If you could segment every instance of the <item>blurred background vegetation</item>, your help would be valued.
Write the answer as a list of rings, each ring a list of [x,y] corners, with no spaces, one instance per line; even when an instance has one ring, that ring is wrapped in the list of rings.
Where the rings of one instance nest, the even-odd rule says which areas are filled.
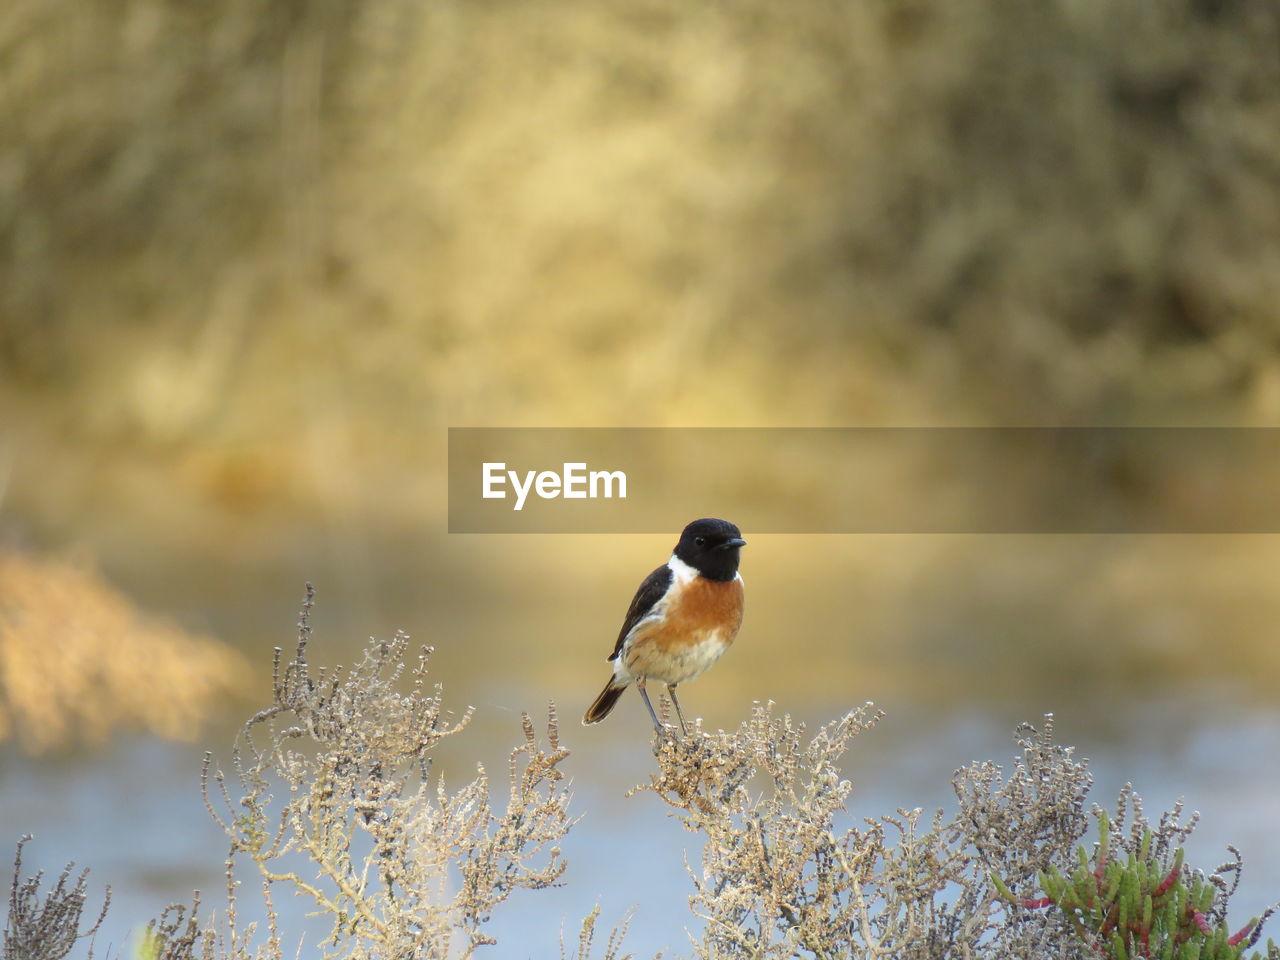
[[[0,544],[34,557],[78,550],[135,603],[236,646],[260,667],[288,636],[302,579],[319,584],[321,637],[335,660],[399,626],[440,646],[437,667],[458,702],[492,707],[495,746],[513,733],[508,714],[554,695],[564,708],[589,700],[633,583],[665,554],[671,538],[446,537],[444,453],[446,425],[1275,425],[1280,413],[1280,9],[1268,0],[795,0],[788,2],[346,0],[12,0],[0,14]],[[1048,708],[1119,749],[1176,751],[1208,715],[1275,719],[1278,542],[1274,537],[755,537],[744,560],[751,605],[739,648],[689,695],[713,725],[733,725],[756,696],[823,712],[873,697],[895,714],[994,716],[997,730]],[[601,729],[598,742],[615,748],[644,733],[641,715]],[[1160,722],[1134,720],[1133,703],[1163,705]],[[261,703],[266,674],[237,688]],[[584,586],[566,603],[566,569]],[[691,516],[673,503],[671,534]]]
[[[997,0],[979,5],[920,0],[683,5],[668,1],[503,3],[228,0],[196,6],[149,0],[17,4],[0,17],[0,492],[5,542],[33,550],[80,547],[135,597],[228,637],[245,637],[226,609],[279,603],[308,575],[342,596],[343,625],[360,635],[397,626],[395,597],[458,597],[498,568],[520,583],[556,568],[536,558],[580,553],[581,541],[443,540],[445,425],[1274,424],[1280,415],[1280,10],[1264,0]],[[1180,603],[1200,602],[1200,626],[1151,628],[1194,648],[1204,622],[1245,618],[1257,654],[1276,646],[1251,630],[1276,607],[1257,544],[1222,543],[1230,586],[1208,583],[1200,541],[1057,544],[1098,588],[1066,599],[1057,560],[1010,541],[1009,577],[975,589],[953,561],[973,548],[938,538],[890,547],[823,546],[815,564],[888,599],[886,633],[909,645],[932,629],[1009,636],[983,621],[991,594],[1018,609],[1050,603],[1049,632],[1086,646],[1144,633],[1104,597],[1158,593],[1173,579]],[[904,593],[936,581],[926,612],[894,613],[893,555],[903,556]],[[608,634],[614,614],[592,615],[566,631]],[[869,570],[852,571],[827,550],[866,556]],[[804,562],[812,544],[780,564],[779,577]],[[622,546],[619,570],[645,569]],[[1147,568],[1151,549],[1173,566]],[[672,532],[689,519],[673,504]]]

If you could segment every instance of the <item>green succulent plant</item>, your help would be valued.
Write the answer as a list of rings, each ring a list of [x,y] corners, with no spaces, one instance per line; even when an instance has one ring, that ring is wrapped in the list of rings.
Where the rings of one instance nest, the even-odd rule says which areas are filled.
[[[1038,874],[1043,897],[1032,899],[1017,898],[999,878],[992,878],[1005,898],[1028,909],[1058,908],[1076,937],[1110,960],[1149,958],[1161,960],[1242,960],[1260,920],[1256,917],[1233,935],[1213,910],[1217,889],[1203,875],[1185,868],[1183,848],[1177,848],[1170,859],[1152,852],[1153,832],[1145,826],[1135,850],[1113,849],[1109,817],[1103,811],[1099,815],[1099,840],[1092,861],[1084,845],[1077,848],[1078,864],[1069,874],[1053,864]],[[1250,960],[1263,956],[1256,951],[1248,955]]]

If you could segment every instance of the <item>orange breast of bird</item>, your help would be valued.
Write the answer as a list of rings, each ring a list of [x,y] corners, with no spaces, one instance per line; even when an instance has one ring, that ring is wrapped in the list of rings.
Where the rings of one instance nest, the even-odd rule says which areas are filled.
[[[715,662],[735,639],[743,618],[744,591],[741,578],[725,582],[696,577],[677,591],[668,604],[664,616],[639,626],[628,640],[624,652],[627,668],[634,676],[655,679],[671,684],[685,683],[697,677]]]

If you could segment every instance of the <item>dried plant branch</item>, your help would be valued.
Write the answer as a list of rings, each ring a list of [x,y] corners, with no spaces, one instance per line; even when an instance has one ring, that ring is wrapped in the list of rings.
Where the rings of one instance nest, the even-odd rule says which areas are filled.
[[[105,892],[103,904],[95,920],[82,931],[81,925],[87,903],[87,869],[72,879],[73,863],[69,863],[59,874],[51,890],[41,896],[40,887],[44,875],[42,871],[28,878],[22,879],[22,858],[24,847],[32,838],[26,834],[18,841],[14,862],[14,873],[10,888],[7,917],[3,933],[4,960],[59,960],[68,955],[80,940],[92,938],[100,928],[106,916],[111,900],[110,888]]]
[[[596,926],[601,909],[597,906],[583,919],[579,932],[577,948],[571,960],[591,960]],[[602,960],[632,960],[632,953],[621,954],[621,946],[629,925],[629,916],[618,926],[611,930],[605,945],[605,952]],[[562,932],[560,956],[562,960],[569,960]],[[656,954],[654,960],[660,960],[662,953]]]
[[[824,727],[805,743],[803,726],[795,724],[789,715],[777,716],[771,704],[757,704],[748,719],[733,733],[705,734],[698,725],[691,740],[660,739],[655,750],[659,771],[645,787],[677,810],[686,828],[706,836],[700,871],[693,871],[692,910],[706,921],[704,936],[695,946],[698,957],[791,957],[797,948],[818,956],[849,955],[859,925],[858,884],[869,875],[877,830],[839,829],[836,824],[852,785],[840,778],[836,762],[855,737],[880,717],[869,704]],[[763,790],[752,789],[761,780]]]
[[[230,775],[206,762],[203,780],[206,805],[231,840],[230,860],[247,859],[261,876],[268,900],[268,925],[274,930],[276,919],[269,900],[277,884],[307,898],[330,925],[322,946],[324,957],[367,958],[470,957],[476,948],[496,942],[483,930],[494,909],[518,889],[540,889],[558,883],[567,867],[558,844],[573,824],[561,764],[569,754],[560,744],[554,704],[549,708],[544,741],[527,714],[522,719],[523,742],[510,753],[506,810],[492,809],[488,773],[480,766],[474,779],[452,791],[431,774],[430,752],[439,742],[464,730],[472,710],[457,716],[444,709],[442,689],[428,678],[429,646],[410,657],[406,634],[371,643],[351,668],[314,669],[307,659],[313,591],[308,586],[293,656],[286,662],[280,650],[273,659],[273,702],[248,720],[232,753]],[[272,933],[265,955],[280,958],[279,937]],[[314,874],[306,877],[292,865],[300,853]]]

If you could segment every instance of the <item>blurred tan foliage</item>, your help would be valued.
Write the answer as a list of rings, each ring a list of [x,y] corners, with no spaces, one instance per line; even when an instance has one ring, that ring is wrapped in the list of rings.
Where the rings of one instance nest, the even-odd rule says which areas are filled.
[[[146,616],[90,569],[70,563],[40,559],[0,550],[0,739],[16,739],[26,751],[35,753],[79,743],[103,741],[120,726],[137,727],[161,737],[188,740],[195,736],[214,702],[234,689],[246,674],[242,657],[211,638],[189,635],[174,625]]]
[[[882,422],[940,415],[1119,422],[1280,411],[1280,237],[1280,11],[1268,0],[1144,0],[960,3],[932,0],[685,5],[669,0],[346,4],[340,0],[226,0],[192,7],[163,0],[17,1],[0,17],[0,331],[0,363],[32,389],[72,387],[77,431],[167,441],[204,430],[287,438],[300,416],[353,418],[387,442],[400,426],[493,419],[521,422],[705,422]]]

